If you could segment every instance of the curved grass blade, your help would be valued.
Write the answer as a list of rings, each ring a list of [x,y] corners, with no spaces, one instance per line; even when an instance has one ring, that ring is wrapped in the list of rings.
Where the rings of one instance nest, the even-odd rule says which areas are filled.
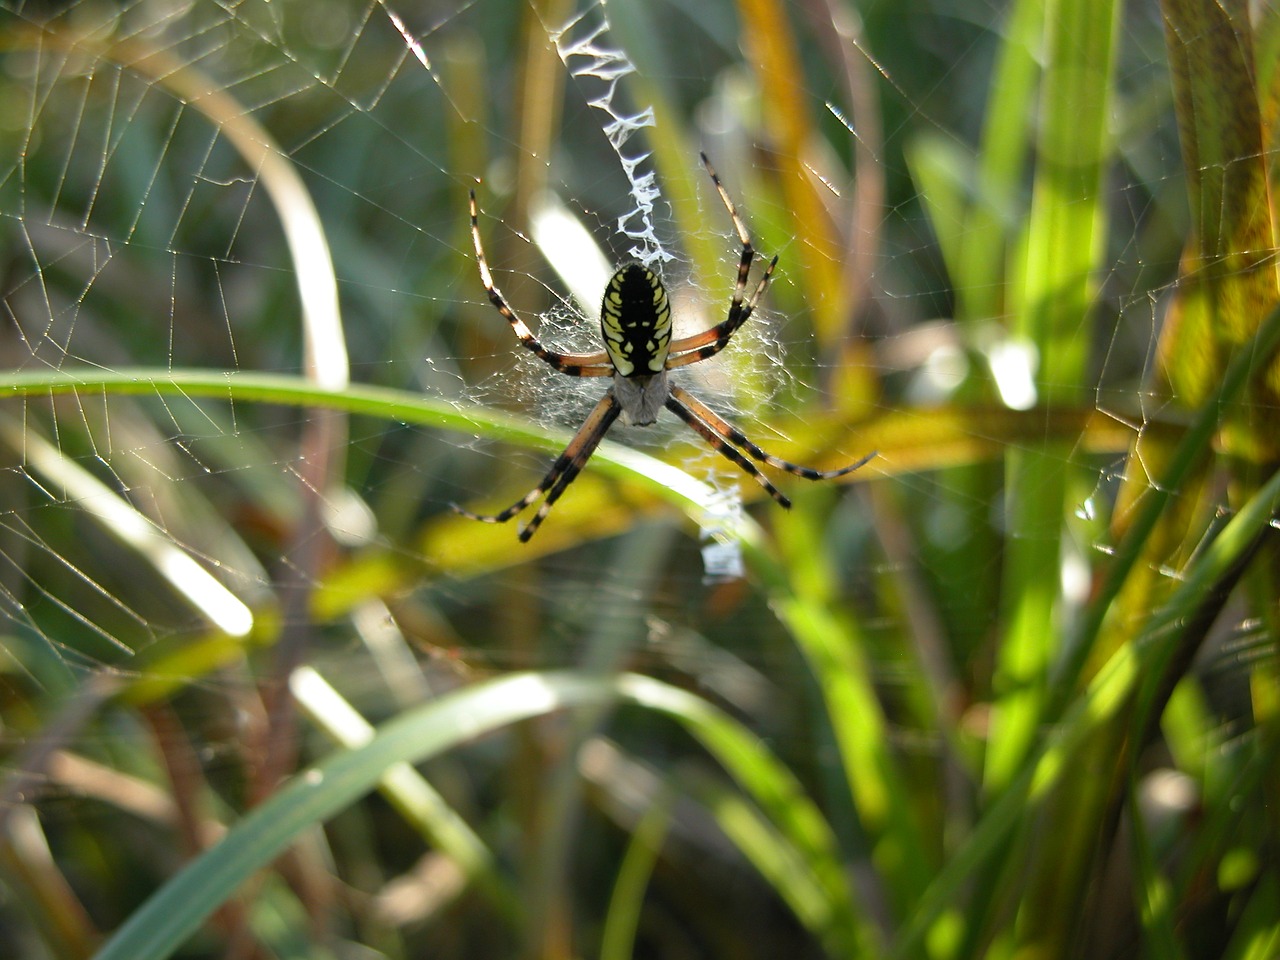
[[[865,955],[858,945],[867,942],[869,926],[859,913],[839,860],[832,830],[796,779],[752,733],[705,701],[677,688],[637,675],[603,677],[567,672],[516,674],[460,690],[404,714],[384,726],[365,746],[335,754],[298,776],[229,831],[223,841],[194,860],[138,909],[97,954],[97,960],[161,960],[172,955],[254,872],[268,866],[303,831],[330,818],[374,788],[394,764],[421,761],[517,721],[568,708],[627,702],[673,717],[710,752],[746,792],[790,846],[827,899],[826,928],[812,931],[822,940],[844,944],[846,956]]]

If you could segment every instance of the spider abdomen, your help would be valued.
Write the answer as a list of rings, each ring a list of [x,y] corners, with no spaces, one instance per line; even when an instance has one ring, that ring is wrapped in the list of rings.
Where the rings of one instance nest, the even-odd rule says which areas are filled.
[[[625,377],[621,375],[615,375],[611,389],[619,405],[624,422],[629,425],[644,426],[654,423],[667,401],[671,392],[665,370],[653,375]]]
[[[650,377],[665,370],[671,338],[671,316],[668,298],[662,282],[654,272],[637,262],[622,267],[614,273],[606,288],[601,308],[601,330],[606,350],[615,369],[623,377]]]

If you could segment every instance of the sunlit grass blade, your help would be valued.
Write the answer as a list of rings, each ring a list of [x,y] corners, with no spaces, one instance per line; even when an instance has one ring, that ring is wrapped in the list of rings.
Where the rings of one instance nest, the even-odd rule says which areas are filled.
[[[871,849],[867,852],[893,905],[906,911],[929,880],[931,866],[916,818],[916,807],[890,741],[889,726],[874,683],[864,639],[856,624],[838,611],[830,566],[822,542],[825,525],[821,516],[800,504],[775,524],[780,552],[751,551],[748,557],[769,592],[772,607],[806,660],[822,696],[822,702],[838,751],[845,785]]]
[[[803,925],[822,940],[830,957],[874,959],[879,952],[876,940],[865,936],[860,942],[838,926],[834,914],[837,906],[819,876],[813,875],[801,854],[760,812],[739,793],[714,783],[691,789],[697,799],[707,807],[722,831],[755,867]]]
[[[1107,210],[1102,183],[1112,151],[1109,125],[1119,6],[1114,0],[1060,0],[1048,4],[1043,15],[1043,59],[1031,203],[1024,250],[1014,284],[1011,333],[1032,347],[1035,403],[1050,408],[1078,405],[1085,394],[1092,326],[1107,235]],[[1007,788],[1017,793],[1026,758],[1040,748],[1052,666],[1061,655],[1064,624],[1073,612],[1064,591],[1062,543],[1076,444],[1046,441],[1008,452],[1005,462],[1005,533],[1000,590],[1001,627],[991,684],[992,694],[982,786],[988,796],[998,796]],[[977,882],[968,935],[972,947],[1002,897],[1019,906],[1015,943],[1032,952],[1069,941],[1093,845],[1079,839],[1092,828],[1088,800],[1060,805],[1060,829],[1045,837],[1037,858],[1014,866],[994,861]],[[1001,869],[1019,876],[1016,890],[998,886]],[[1085,777],[1076,786],[1086,793],[1095,783]]]
[[[676,688],[640,676],[626,677],[624,689],[636,702],[674,717],[716,758],[766,818],[772,830],[781,837],[826,899],[823,907],[824,927],[813,931],[821,941],[843,943],[845,955],[857,956],[875,944],[875,932],[867,911],[857,898],[844,868],[832,829],[819,808],[792,772],[768,750],[756,735],[704,700]]]
[[[762,94],[768,104],[767,123],[780,149],[774,154],[779,167],[779,186],[791,215],[790,232],[798,246],[812,252],[797,264],[807,301],[813,311],[816,336],[821,346],[829,349],[844,332],[847,320],[844,310],[846,301],[841,272],[841,246],[819,196],[818,188],[805,162],[814,138],[813,118],[809,112],[809,98],[803,86],[802,60],[786,6],[771,0],[739,0],[738,6],[748,60],[756,66]]]
[[[1280,883],[1271,875],[1262,879],[1250,895],[1246,906],[1236,926],[1231,940],[1223,954],[1223,960],[1271,960],[1280,954]]]
[[[966,153],[950,136],[926,131],[917,136],[906,154],[948,269],[956,296],[956,321],[961,324],[999,321],[1011,306],[1006,302],[1010,251],[1017,239],[1022,212],[1017,189],[1024,179],[1032,127],[1025,122],[1034,101],[1041,68],[1035,53],[1042,41],[1044,4],[1033,0],[1020,0],[1010,6],[989,95],[981,145],[975,154]]]
[[[932,925],[960,895],[963,885],[979,872],[998,867],[1006,853],[1005,843],[1023,824],[1035,817],[1042,803],[1078,766],[1080,748],[1091,746],[1094,733],[1109,726],[1131,704],[1140,685],[1157,670],[1180,625],[1191,619],[1213,590],[1232,573],[1242,556],[1271,524],[1280,500],[1280,471],[1238,512],[1186,573],[1167,603],[1149,619],[1138,638],[1116,651],[1092,678],[1083,692],[1065,710],[1060,719],[1021,766],[1006,792],[988,807],[962,847],[943,866],[920,899],[917,913],[910,919],[890,956],[903,958],[914,955]]]
[[[10,417],[0,415],[0,436],[13,451],[22,456],[29,470],[54,490],[77,502],[109,535],[126,547],[178,596],[211,625],[233,637],[245,637],[253,627],[254,617],[250,608],[128,501],[33,430],[28,430]]]
[[[793,776],[773,757],[756,737],[706,701],[668,685],[636,675],[602,677],[562,672],[514,674],[454,692],[388,722],[366,745],[333,755],[297,776],[230,830],[221,842],[190,863],[129,918],[97,955],[97,960],[161,960],[180,947],[210,914],[251,876],[281,854],[301,831],[328,819],[372,789],[395,764],[424,760],[515,722],[562,709],[627,702],[668,715],[682,725],[716,758],[755,802],[806,867],[826,899],[828,929],[816,931],[823,940],[830,935],[851,945],[867,934],[839,860],[830,828]]]
[[[206,398],[230,403],[263,403],[305,407],[333,407],[347,412],[559,453],[570,435],[487,406],[469,405],[378,386],[354,384],[342,390],[327,390],[295,376],[193,369],[116,368],[77,368],[60,370],[0,371],[0,397],[42,397],[77,394],[177,397],[188,403]],[[803,422],[786,422],[780,431],[794,440],[778,452],[825,468],[837,466],[872,448],[882,455],[848,481],[999,457],[1005,449],[1047,437],[1069,442],[1075,437],[1091,453],[1124,450],[1132,434],[1113,418],[1083,409],[1013,411],[1002,407],[942,407],[923,415],[916,411],[882,411],[875,419],[851,421],[840,415],[813,413]],[[519,556],[511,554],[499,533],[450,514],[438,518],[425,530],[420,547],[429,564],[464,572],[491,569],[591,537],[626,529],[638,513],[653,512],[663,501],[687,505],[695,522],[701,523],[712,490],[682,470],[618,443],[606,441],[593,457],[589,468],[575,483],[575,495],[557,506],[557,524],[547,524]],[[596,474],[635,482],[639,495],[619,497],[616,485],[601,486],[593,479]],[[694,443],[676,445],[669,460],[679,464],[699,453]],[[1147,436],[1178,436],[1178,426],[1151,421]],[[276,503],[282,488],[272,486],[264,495]],[[758,495],[751,484],[742,491],[747,499]],[[828,450],[824,457],[813,461],[814,449]],[[740,535],[758,536],[749,523]]]
[[[548,430],[545,425],[481,406],[463,407],[453,402],[377,386],[353,385],[334,391],[295,377],[268,374],[191,370],[121,369],[108,371],[93,369],[69,371],[7,371],[0,374],[0,397],[38,397],[90,391],[109,394],[205,397],[231,403],[250,402],[337,409],[387,420],[424,426],[559,452],[570,438],[562,431]],[[683,470],[620,444],[607,441],[594,454],[590,468],[610,477],[635,482],[652,497],[680,504],[697,524],[718,517],[715,491]],[[422,546],[429,561],[463,563],[468,550],[463,530],[496,545],[494,530],[476,532],[477,524],[450,516],[455,531]],[[744,520],[736,533],[749,539],[757,535],[751,520]],[[495,548],[510,557],[506,543]],[[526,551],[528,557],[536,556],[533,546]]]
[[[1051,5],[1045,15],[1046,61],[1041,91],[1041,122],[1023,279],[1016,306],[1014,332],[1036,346],[1036,388],[1042,402],[1050,406],[1079,403],[1090,342],[1089,314],[1094,302],[1106,233],[1101,179],[1110,148],[1107,124],[1117,5],[1110,0],[1065,0]],[[1009,524],[1002,591],[1005,624],[994,681],[995,693],[984,780],[990,790],[1001,790],[1034,741],[1062,620],[1060,542],[1072,444],[1047,444],[1035,449],[1010,451],[1006,471]]]
[[[1251,475],[1258,460],[1274,455],[1276,447],[1269,419],[1258,414],[1272,404],[1277,388],[1277,362],[1268,352],[1258,357],[1253,383],[1240,394],[1241,402],[1214,410],[1212,423],[1202,415],[1248,339],[1269,314],[1277,296],[1272,206],[1268,198],[1270,171],[1266,141],[1274,125],[1261,117],[1274,108],[1269,88],[1262,105],[1255,68],[1251,17],[1243,7],[1193,0],[1168,0],[1162,6],[1192,223],[1180,264],[1180,279],[1160,334],[1155,372],[1158,393],[1167,393],[1177,405],[1191,410],[1206,445],[1214,434],[1224,450],[1240,456],[1225,463],[1235,474],[1232,496],[1244,497],[1259,479]],[[1111,576],[1106,591],[1116,590],[1112,624],[1138,620],[1164,597],[1171,585],[1158,571],[1183,565],[1217,506],[1207,487],[1211,480],[1202,460],[1197,471],[1182,471],[1184,451],[1159,438],[1138,437],[1131,457],[1154,475],[1181,473],[1176,505],[1137,540],[1126,529],[1134,520],[1146,527],[1150,508],[1141,501],[1153,496],[1163,503],[1168,489],[1150,490],[1145,471],[1132,471],[1121,486],[1113,516],[1123,546],[1141,546],[1141,557],[1121,587]],[[1274,11],[1259,19],[1260,38],[1274,35]],[[1103,648],[1126,640],[1122,630],[1111,630],[1101,641]],[[1259,46],[1265,65],[1268,52]]]
[[[1018,186],[1024,182],[1031,128],[1025,121],[1033,105],[1042,68],[1038,55],[1048,6],[1036,0],[1018,0],[1009,7],[989,96],[988,109],[976,166],[976,190],[965,219],[964,242],[954,257],[959,269],[954,279],[958,297],[957,318],[963,322],[995,319],[1011,306],[1001,299],[1011,288],[1006,275],[1006,262],[1020,217],[1015,216]]]
[[[179,948],[209,915],[252,875],[282,853],[300,832],[327,819],[371,790],[394,764],[424,759],[518,720],[584,702],[599,702],[615,696],[610,683],[564,675],[543,677],[525,673],[461,691],[408,713],[387,725],[366,746],[334,754],[310,770],[304,771],[229,830],[224,840],[193,861],[139,908],[100,951],[96,960],[160,960]]]
[[[1055,716],[1071,698],[1088,658],[1092,655],[1107,618],[1115,612],[1112,607],[1125,584],[1138,567],[1144,550],[1170,500],[1181,490],[1194,469],[1211,453],[1213,438],[1219,426],[1219,411],[1239,404],[1249,382],[1280,347],[1280,309],[1275,309],[1265,318],[1253,339],[1238,350],[1225,369],[1216,391],[1192,418],[1183,437],[1169,457],[1166,469],[1147,490],[1114,550],[1099,586],[1082,616],[1071,652],[1055,678],[1050,714]]]
[[[1174,906],[1171,881],[1160,870],[1148,836],[1149,827],[1131,783],[1127,804],[1134,819],[1131,835],[1132,858],[1137,874],[1134,894],[1147,954],[1171,960],[1181,960],[1185,955],[1178,942],[1175,929]]]
[[[1269,164],[1253,54],[1251,16],[1245,6],[1198,0],[1163,0],[1162,4],[1188,192],[1192,207],[1192,230],[1177,296],[1161,335],[1159,372],[1183,403],[1194,409],[1211,393],[1232,349],[1244,343],[1276,302],[1275,230],[1269,198]],[[1274,361],[1261,381],[1274,392],[1278,385]]]
[[[671,814],[669,799],[664,796],[647,809],[634,830],[616,877],[601,937],[600,960],[630,960],[634,955],[635,939],[645,893],[667,831]]]
[[[496,869],[493,856],[483,841],[433,787],[406,761],[387,768],[379,783],[379,788],[395,808],[439,850],[450,857],[469,878],[474,878],[510,919],[519,913],[513,892],[506,887]],[[290,688],[299,706],[316,725],[341,746],[353,749],[368,743],[375,735],[373,727],[312,667],[301,667],[290,677]]]

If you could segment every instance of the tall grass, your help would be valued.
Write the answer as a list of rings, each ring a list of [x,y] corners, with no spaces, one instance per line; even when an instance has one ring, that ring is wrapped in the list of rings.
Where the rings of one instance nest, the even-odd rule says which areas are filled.
[[[687,12],[622,1],[604,8],[638,68],[618,94],[653,109],[652,163],[672,202],[665,228],[717,319],[732,291],[731,231],[695,164],[700,145],[712,151],[762,250],[782,254],[762,332],[724,357],[727,380],[780,382],[780,402],[710,380],[705,389],[780,455],[832,465],[875,448],[880,456],[844,486],[788,484],[793,510],[762,502],[728,532],[746,559],[743,581],[704,582],[696,534],[723,517],[693,441],[676,434],[656,450],[631,432],[605,443],[529,545],[448,511],[463,496],[484,508],[527,490],[573,421],[500,408],[521,395],[559,411],[541,371],[505,364],[518,348],[478,287],[466,232],[465,191],[483,173],[490,254],[509,299],[532,319],[555,284],[520,233],[550,185],[590,224],[611,225],[619,179],[593,113],[547,39],[570,10],[492,1],[428,26],[399,10],[424,45],[422,71],[381,9],[334,5],[334,37],[279,5],[269,30],[252,12],[196,3],[139,30],[152,8],[81,5],[44,23],[29,9],[2,13],[5,121],[0,184],[10,362],[0,378],[6,621],[0,953],[34,957],[305,956],[1263,957],[1280,951],[1275,552],[1277,346],[1280,340],[1270,183],[1277,19],[1271,9],[1170,0],[1157,17],[1101,0],[961,8],[952,16],[757,0]],[[550,76],[566,99],[542,102]]]

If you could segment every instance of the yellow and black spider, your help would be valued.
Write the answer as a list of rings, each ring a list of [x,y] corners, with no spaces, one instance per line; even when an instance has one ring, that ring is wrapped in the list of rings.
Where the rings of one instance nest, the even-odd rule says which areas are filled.
[[[615,271],[603,294],[601,329],[605,351],[591,354],[556,353],[545,348],[508,304],[494,282],[482,248],[474,189],[470,194],[471,230],[480,277],[492,304],[510,324],[522,345],[558,371],[569,376],[613,376],[613,383],[540,483],[526,495],[498,514],[481,516],[454,504],[456,512],[487,523],[505,523],[545,494],[545,499],[531,521],[519,532],[519,540],[528,542],[560,496],[574,480],[620,414],[627,424],[650,425],[664,406],[696,431],[711,447],[756,479],[775,501],[787,509],[792,504],[737,447],[756,460],[810,480],[830,479],[853,472],[875,456],[874,452],[843,468],[827,472],[800,466],[768,454],[694,396],[668,380],[667,371],[706,359],[723,350],[739,327],[748,320],[767,287],[779,258],[773,257],[748,300],[743,299],[755,254],[745,225],[704,152],[702,160],[743,244],[734,291],[726,320],[702,333],[671,342],[671,313],[666,291],[657,274],[639,263],[629,263]]]

